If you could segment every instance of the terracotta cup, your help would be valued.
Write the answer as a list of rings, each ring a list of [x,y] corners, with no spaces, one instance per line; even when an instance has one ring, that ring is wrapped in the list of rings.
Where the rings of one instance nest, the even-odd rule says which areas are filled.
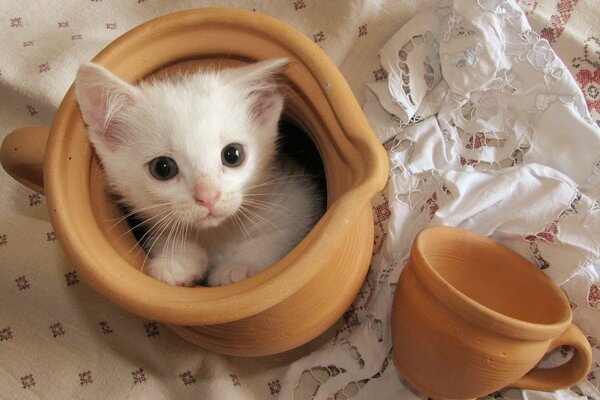
[[[309,133],[323,159],[327,188],[327,211],[305,239],[281,260],[260,274],[237,284],[213,288],[185,288],[166,285],[140,272],[145,255],[138,247],[125,222],[112,227],[121,214],[104,189],[103,175],[87,138],[86,131],[72,88],[64,97],[51,128],[29,127],[15,131],[4,140],[0,153],[2,165],[15,178],[31,188],[46,194],[50,218],[63,249],[82,276],[101,293],[119,305],[145,318],[170,324],[181,336],[203,347],[222,353],[244,356],[266,355],[288,350],[310,341],[331,326],[349,306],[361,286],[370,262],[374,234],[370,198],[383,188],[387,179],[387,159],[385,151],[376,139],[350,88],[337,68],[321,49],[307,37],[278,21],[255,12],[231,9],[195,9],[164,16],[141,25],[114,41],[93,59],[125,80],[135,82],[148,77],[206,66],[219,67],[285,56],[292,62],[285,72],[284,89],[287,93],[286,116]]]
[[[399,373],[419,391],[435,399],[469,399],[487,395],[505,387],[513,387],[547,391],[568,387],[583,379],[590,369],[592,358],[590,345],[580,330],[571,323],[572,313],[566,296],[546,275],[518,254],[493,240],[462,229],[438,226],[422,231],[414,241],[408,263],[402,272],[395,292],[392,315],[392,331],[394,347],[394,360]],[[545,354],[562,345],[574,346],[574,355],[568,362],[556,368],[544,369],[535,367]]]

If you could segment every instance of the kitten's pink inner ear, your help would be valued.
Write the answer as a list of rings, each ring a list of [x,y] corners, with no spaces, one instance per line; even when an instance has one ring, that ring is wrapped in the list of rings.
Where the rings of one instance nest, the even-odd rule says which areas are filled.
[[[136,88],[118,78],[101,66],[91,63],[80,67],[75,83],[75,92],[83,118],[89,129],[90,135],[96,135],[109,149],[113,149],[121,143],[122,139],[114,123],[114,119],[122,108],[127,105],[133,103],[135,95]]]
[[[255,63],[236,70],[232,70],[233,76],[233,80],[245,90],[249,91],[251,97],[253,102],[252,109],[252,114],[255,121],[261,124],[265,124],[279,119],[283,103],[283,98],[279,91],[279,75],[288,64],[288,59],[281,58],[267,60]]]
[[[104,127],[108,109],[108,99],[101,94],[101,88],[97,87],[89,89],[87,93],[87,100],[80,101],[80,106],[85,122],[90,126],[100,128]]]
[[[80,101],[80,107],[84,120],[89,128],[89,134],[101,139],[110,150],[114,150],[118,145],[120,141],[114,129],[111,129],[111,125],[109,119],[109,98],[102,93],[103,89],[99,87],[91,87],[87,93],[87,100]]]
[[[279,119],[279,118],[283,104],[283,98],[278,92],[263,92],[256,94],[256,99],[253,106],[252,113],[253,116],[258,123],[265,124],[274,119]]]

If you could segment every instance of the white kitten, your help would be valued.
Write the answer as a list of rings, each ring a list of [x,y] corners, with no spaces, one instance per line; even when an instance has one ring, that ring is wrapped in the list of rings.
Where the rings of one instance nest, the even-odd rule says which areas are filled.
[[[162,281],[175,285],[194,286],[197,280],[206,278],[210,286],[233,283],[260,272],[283,256],[304,237],[322,213],[322,202],[314,184],[299,167],[279,162],[276,156],[278,125],[284,101],[278,90],[276,75],[288,63],[284,58],[256,63],[245,67],[177,76],[166,80],[130,85],[94,63],[82,66],[77,76],[75,92],[95,150],[100,158],[112,191],[123,198],[124,203],[145,220],[147,231],[144,240],[150,256],[144,272]]]

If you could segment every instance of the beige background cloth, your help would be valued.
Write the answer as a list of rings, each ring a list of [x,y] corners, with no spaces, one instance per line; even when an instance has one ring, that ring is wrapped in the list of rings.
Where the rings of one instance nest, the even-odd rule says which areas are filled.
[[[109,303],[81,280],[60,249],[49,221],[44,197],[14,182],[4,171],[0,173],[0,399],[269,399],[294,391],[285,385],[297,385],[298,381],[285,377],[289,364],[309,354],[343,330],[353,329],[352,313],[345,314],[339,324],[313,343],[287,354],[261,359],[239,359],[215,355],[187,343],[176,336],[163,324],[138,318]],[[89,60],[111,41],[140,23],[170,12],[196,7],[233,6],[266,13],[291,25],[319,44],[339,66],[361,103],[365,100],[366,85],[382,78],[378,52],[388,39],[419,11],[438,3],[394,0],[346,1],[277,0],[267,1],[234,1],[72,0],[56,2],[4,0],[0,4],[0,140],[13,129],[28,125],[49,125],[80,64]],[[592,0],[525,0],[518,3],[526,12],[533,29],[548,39],[580,86],[592,117],[600,126],[600,34],[599,29],[600,3]],[[392,368],[385,370],[377,384],[363,390],[347,391],[344,396],[359,398],[401,398],[404,388]],[[377,232],[376,257],[384,245],[389,214],[387,197],[383,194],[374,199],[374,213]],[[325,378],[341,372],[324,365]],[[335,392],[318,394],[317,399],[332,396]],[[301,398],[311,398],[305,389],[302,394]]]

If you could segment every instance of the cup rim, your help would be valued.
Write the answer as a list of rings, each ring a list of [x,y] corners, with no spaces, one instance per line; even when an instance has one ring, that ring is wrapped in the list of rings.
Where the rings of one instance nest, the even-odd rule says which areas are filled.
[[[363,169],[354,179],[356,184],[337,199],[310,234],[313,246],[305,246],[293,255],[293,262],[284,268],[277,264],[262,273],[237,284],[213,288],[182,288],[164,284],[141,273],[111,253],[103,253],[94,248],[93,238],[80,226],[90,222],[89,229],[97,231],[97,226],[89,221],[78,221],[69,208],[69,199],[74,190],[78,190],[85,208],[91,203],[89,189],[89,173],[81,172],[73,182],[61,185],[69,175],[68,163],[89,170],[92,158],[92,146],[68,134],[75,128],[80,129],[83,123],[72,88],[67,92],[55,117],[50,133],[46,153],[44,176],[51,220],[65,252],[91,284],[104,295],[127,309],[145,317],[176,325],[200,325],[224,323],[249,317],[280,303],[291,296],[317,275],[318,267],[302,271],[303,266],[318,264],[322,255],[328,252],[326,237],[343,235],[352,220],[363,211],[362,204],[368,204],[372,195],[383,187],[387,178],[387,158],[384,150],[371,132],[369,125],[342,74],[324,52],[308,38],[283,23],[265,15],[241,9],[206,8],[188,10],[165,15],[147,22],[131,30],[112,42],[93,60],[108,67],[119,63],[119,57],[136,46],[151,46],[151,38],[160,35],[176,34],[177,29],[197,29],[202,25],[224,24],[233,29],[246,29],[275,41],[301,61],[318,82],[328,83],[321,89],[347,138],[344,138],[356,148],[347,149],[349,159],[360,162]],[[111,271],[101,271],[100,263],[110,259]],[[66,153],[74,149],[79,152],[66,159]],[[296,262],[301,250],[303,262]]]
[[[441,225],[427,228],[420,232],[415,239],[412,246],[409,265],[412,265],[422,284],[427,287],[431,294],[459,315],[480,326],[506,336],[527,340],[540,340],[554,338],[565,330],[572,323],[572,312],[567,298],[563,291],[555,284],[540,270],[533,265],[526,259],[511,249],[490,238],[462,228]],[[439,241],[441,237],[455,236],[459,235],[467,241],[476,241],[486,246],[501,247],[507,256],[515,261],[523,264],[523,268],[530,268],[539,272],[539,282],[547,285],[564,306],[562,315],[558,315],[556,321],[549,323],[527,321],[501,313],[475,301],[448,283],[433,267],[424,255],[424,248],[426,241],[431,240],[435,236]]]

